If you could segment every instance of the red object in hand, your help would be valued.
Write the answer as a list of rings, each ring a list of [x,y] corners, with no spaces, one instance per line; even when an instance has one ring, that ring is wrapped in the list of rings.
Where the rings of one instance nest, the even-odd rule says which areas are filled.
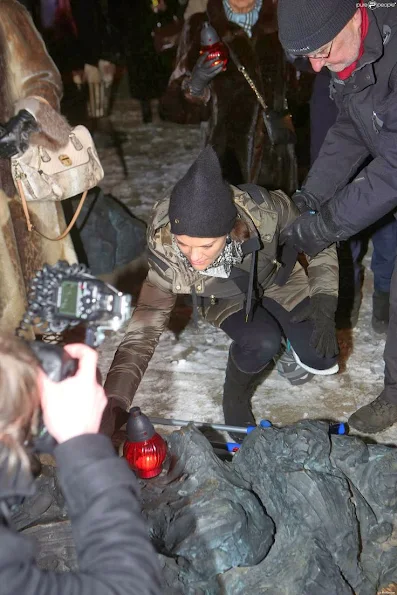
[[[148,418],[141,411],[139,407],[133,407],[130,411],[130,416],[127,425],[127,440],[124,445],[123,454],[130,466],[137,474],[141,479],[148,479],[156,476],[160,474],[162,470],[162,466],[167,453],[167,447],[166,443],[160,435],[156,433],[153,426]]]
[[[228,51],[226,47],[221,41],[217,43],[210,46],[203,46],[200,50],[200,55],[208,51],[208,55],[205,61],[209,61],[215,59],[214,66],[222,62],[223,62],[223,66],[222,71],[226,71],[228,60]]]
[[[226,70],[229,57],[229,53],[227,48],[223,42],[220,39],[214,28],[207,22],[205,22],[201,31],[201,39],[200,54],[209,53],[205,61],[217,59],[214,66],[223,62],[222,72]]]

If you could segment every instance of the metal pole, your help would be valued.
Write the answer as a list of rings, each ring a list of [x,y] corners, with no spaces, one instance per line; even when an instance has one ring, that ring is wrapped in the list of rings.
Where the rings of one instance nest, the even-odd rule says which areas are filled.
[[[158,425],[175,426],[181,427],[182,426],[186,426],[191,423],[200,428],[211,428],[211,429],[229,432],[235,432],[245,434],[252,428],[252,429],[257,426],[242,427],[240,426],[233,426],[221,424],[213,423],[207,423],[191,420],[182,420],[150,417],[150,421],[154,424]]]
[[[262,419],[257,426],[252,425],[247,427],[235,426],[213,423],[208,423],[191,420],[182,420],[150,417],[150,421],[154,424],[158,425],[175,426],[179,427],[186,426],[191,423],[200,428],[210,428],[216,430],[246,434],[250,432],[257,427],[266,428],[272,427],[272,423],[268,420]],[[347,423],[343,422],[330,423],[329,424],[329,434],[347,435],[349,430]]]

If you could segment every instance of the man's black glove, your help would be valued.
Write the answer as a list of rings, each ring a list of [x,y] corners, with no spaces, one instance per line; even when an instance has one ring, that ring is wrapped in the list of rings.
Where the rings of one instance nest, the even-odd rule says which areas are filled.
[[[16,154],[25,152],[29,145],[29,137],[31,133],[38,130],[38,126],[34,117],[26,110],[20,110],[17,115],[13,116],[5,125],[0,128],[0,158],[9,158]]]
[[[299,209],[300,213],[304,213],[310,210],[315,210],[313,211],[319,210],[319,203],[315,196],[309,192],[307,192],[304,188],[296,191],[292,196],[291,199],[297,207]]]
[[[335,314],[337,306],[338,298],[335,296],[319,293],[311,297],[310,301],[304,309],[291,318],[291,322],[297,323],[309,320],[313,323],[314,327],[310,340],[310,346],[314,348],[321,357],[331,358],[338,354],[339,350],[335,329]]]
[[[225,64],[217,58],[207,61],[208,53],[203,53],[200,57],[194,67],[192,72],[189,86],[191,95],[201,96],[205,88],[211,81],[216,76],[221,72]]]
[[[314,256],[341,238],[336,236],[332,230],[329,230],[321,214],[313,211],[307,211],[301,215],[281,232],[280,237],[280,244],[286,244],[293,247],[299,252],[303,252],[310,256]]]

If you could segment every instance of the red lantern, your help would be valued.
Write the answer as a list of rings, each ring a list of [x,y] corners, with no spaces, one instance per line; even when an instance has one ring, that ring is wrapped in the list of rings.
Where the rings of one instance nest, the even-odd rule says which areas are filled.
[[[133,407],[130,411],[130,415],[127,424],[127,440],[124,445],[123,453],[130,466],[137,474],[141,478],[146,479],[154,477],[160,474],[167,452],[167,447],[166,443],[160,435],[156,433],[154,428],[147,416],[142,413],[140,407]]]
[[[222,71],[225,71],[227,66],[229,55],[228,49],[220,39],[216,31],[208,22],[204,22],[201,32],[201,39],[200,56],[208,51],[208,55],[205,61],[216,59],[218,60],[215,64],[223,62],[223,66]]]

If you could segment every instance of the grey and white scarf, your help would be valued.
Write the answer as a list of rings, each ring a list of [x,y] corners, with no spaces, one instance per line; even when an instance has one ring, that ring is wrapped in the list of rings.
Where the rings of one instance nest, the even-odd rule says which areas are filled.
[[[202,271],[199,272],[204,275],[222,278],[228,278],[230,275],[232,267],[242,262],[244,256],[243,254],[241,242],[233,240],[228,236],[224,249],[222,251],[212,264]],[[177,255],[183,262],[188,269],[192,271],[196,271],[187,258],[180,249],[173,234],[172,239],[172,245]]]

